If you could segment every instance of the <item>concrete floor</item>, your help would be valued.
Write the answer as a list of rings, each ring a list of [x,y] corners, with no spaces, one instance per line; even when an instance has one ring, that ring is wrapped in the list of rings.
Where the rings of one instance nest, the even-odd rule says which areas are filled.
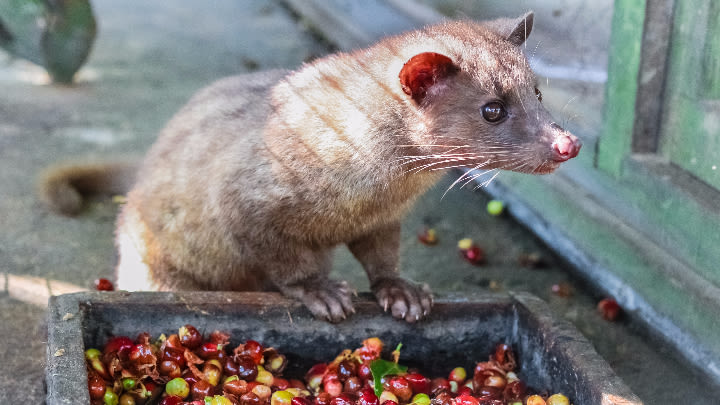
[[[49,295],[89,288],[96,277],[112,277],[115,255],[112,241],[113,223],[117,208],[111,201],[98,201],[83,215],[73,220],[48,213],[37,199],[34,189],[35,176],[53,162],[105,159],[129,155],[140,156],[153,141],[158,130],[195,90],[222,76],[258,69],[299,66],[303,61],[330,51],[327,45],[319,42],[278,3],[247,0],[216,0],[211,6],[180,0],[166,0],[162,2],[93,0],[99,23],[99,36],[89,62],[80,73],[80,83],[73,87],[47,86],[41,70],[0,53],[0,229],[0,286],[0,325],[0,360],[0,403],[43,403],[44,394],[44,305]],[[402,247],[402,270],[408,277],[430,283],[438,294],[489,289],[531,291],[547,301],[558,316],[571,320],[626,382],[647,404],[716,404],[720,390],[708,386],[704,378],[675,360],[673,354],[640,331],[627,318],[611,324],[596,315],[593,288],[578,282],[556,257],[509,217],[493,217],[485,213],[486,195],[471,190],[457,189],[440,198],[456,174],[449,174],[446,180],[421,199],[405,223]],[[336,254],[336,276],[348,279],[358,290],[368,290],[363,271],[344,248]],[[462,237],[473,237],[486,251],[489,263],[483,267],[470,266],[458,257],[455,244]],[[425,225],[436,227],[441,242],[433,248],[417,243],[416,232]],[[540,270],[518,266],[519,256],[538,252],[548,264]],[[572,284],[573,294],[569,299],[555,296],[549,288],[560,281]]]

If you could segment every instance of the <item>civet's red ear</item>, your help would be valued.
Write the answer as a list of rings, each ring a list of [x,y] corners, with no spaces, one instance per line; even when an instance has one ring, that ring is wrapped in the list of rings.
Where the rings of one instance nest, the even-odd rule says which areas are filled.
[[[441,79],[449,76],[455,73],[459,70],[454,64],[452,60],[444,55],[432,52],[425,52],[416,55],[409,59],[404,65],[400,72],[399,77],[403,91],[419,103],[426,97],[427,91]]]

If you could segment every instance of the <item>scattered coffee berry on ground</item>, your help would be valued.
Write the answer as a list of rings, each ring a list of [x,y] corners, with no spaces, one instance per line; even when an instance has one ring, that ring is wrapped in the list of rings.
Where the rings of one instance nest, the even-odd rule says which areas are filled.
[[[418,240],[422,243],[426,245],[434,245],[438,243],[437,236],[437,231],[433,228],[423,228],[418,234]]]
[[[474,265],[481,265],[485,263],[485,254],[483,250],[473,242],[473,240],[469,238],[464,238],[458,241],[458,248],[461,255],[465,260]]]
[[[504,204],[502,201],[498,200],[492,200],[488,202],[487,207],[486,206],[487,211],[490,215],[497,216],[501,215],[504,211]]]
[[[95,290],[100,291],[113,291],[114,287],[111,281],[105,278],[99,278],[94,281]]]
[[[621,308],[615,300],[611,298],[603,298],[597,305],[597,311],[601,314],[602,318],[608,321],[615,321],[619,316],[621,312]]]

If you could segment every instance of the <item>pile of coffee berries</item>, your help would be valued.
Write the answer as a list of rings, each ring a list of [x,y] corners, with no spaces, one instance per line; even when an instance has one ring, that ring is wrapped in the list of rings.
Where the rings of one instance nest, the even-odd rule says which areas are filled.
[[[88,387],[92,405],[394,405],[569,405],[568,398],[561,394],[542,396],[530,391],[513,371],[516,365],[514,354],[508,345],[500,344],[487,362],[479,362],[470,376],[462,366],[451,370],[447,376],[432,379],[398,364],[400,345],[392,354],[392,361],[382,359],[383,343],[379,338],[367,338],[359,349],[342,351],[332,362],[315,364],[306,372],[304,379],[284,378],[282,373],[288,363],[286,357],[273,349],[250,339],[232,348],[228,334],[216,331],[206,339],[191,325],[184,325],[176,333],[153,340],[149,334],[143,332],[134,340],[124,336],[111,337],[102,351],[92,348],[85,351],[88,376]]]

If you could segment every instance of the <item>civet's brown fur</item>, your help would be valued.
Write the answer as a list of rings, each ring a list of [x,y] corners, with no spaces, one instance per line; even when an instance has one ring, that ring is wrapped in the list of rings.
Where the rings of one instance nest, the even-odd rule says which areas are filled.
[[[117,288],[131,290],[278,290],[305,303],[315,315],[337,322],[353,312],[349,285],[329,279],[332,249],[345,243],[364,267],[378,301],[396,317],[416,322],[430,312],[432,297],[429,288],[400,278],[398,264],[400,221],[415,199],[442,176],[438,169],[462,165],[479,170],[498,168],[534,173],[549,173],[557,167],[551,146],[557,137],[573,137],[555,124],[536,96],[535,78],[520,48],[532,26],[532,13],[515,20],[498,20],[483,24],[467,21],[449,22],[385,39],[370,48],[327,56],[293,72],[275,71],[225,78],[200,91],[170,121],[146,157],[118,220],[117,243],[120,253]],[[429,79],[412,70],[408,74],[428,86],[402,83],[398,75],[411,57],[430,52],[445,56],[452,63]],[[480,107],[493,100],[501,100],[509,113],[506,121],[493,124],[483,119]]]

